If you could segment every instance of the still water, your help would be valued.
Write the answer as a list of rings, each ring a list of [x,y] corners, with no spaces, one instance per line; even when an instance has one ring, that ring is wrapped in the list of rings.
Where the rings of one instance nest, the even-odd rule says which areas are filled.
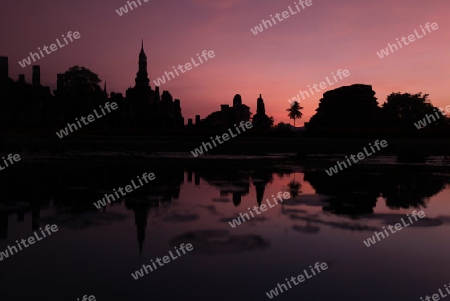
[[[0,252],[15,244],[16,240],[27,239],[42,226],[56,224],[58,231],[0,262],[1,300],[76,300],[85,295],[93,295],[98,300],[270,300],[266,294],[287,279],[302,274],[317,262],[327,264],[328,269],[273,298],[278,300],[416,300],[435,293],[450,282],[450,243],[448,238],[450,227],[450,172],[417,166],[392,166],[386,169],[375,167],[349,170],[330,177],[318,166],[261,160],[250,163],[211,160],[201,164],[179,160],[91,160],[29,161],[1,175],[2,199],[0,203]],[[157,179],[98,211],[92,204],[115,188],[123,187],[143,172],[153,172]],[[427,217],[368,247],[362,242],[389,225],[398,223],[414,210],[423,210]],[[280,193],[289,191],[291,198],[267,210],[233,229],[228,222]],[[191,244],[194,249],[136,280],[130,275],[152,261],[167,255],[182,243]]]

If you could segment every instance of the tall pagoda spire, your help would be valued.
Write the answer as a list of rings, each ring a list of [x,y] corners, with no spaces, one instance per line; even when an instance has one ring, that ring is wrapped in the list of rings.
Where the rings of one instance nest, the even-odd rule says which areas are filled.
[[[148,77],[147,68],[147,58],[145,53],[144,51],[143,40],[142,38],[141,50],[139,56],[139,68],[135,79],[136,87],[149,87],[149,83],[150,81]]]

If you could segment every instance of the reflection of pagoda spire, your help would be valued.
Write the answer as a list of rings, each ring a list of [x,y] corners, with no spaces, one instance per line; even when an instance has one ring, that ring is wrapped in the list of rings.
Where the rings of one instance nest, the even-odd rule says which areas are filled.
[[[145,241],[145,236],[146,232],[147,220],[149,213],[150,209],[152,205],[148,203],[139,202],[132,200],[127,200],[125,203],[126,208],[132,210],[134,213],[138,244],[139,246],[139,253],[141,258],[143,247]]]
[[[149,211],[144,210],[140,210],[135,212],[135,224],[137,228],[137,238],[139,246],[139,255],[141,259],[143,247],[145,240],[145,233],[147,224],[148,212]]]
[[[242,193],[240,192],[232,192],[232,200],[234,205],[237,206],[241,203],[242,195]]]
[[[258,183],[254,183],[255,188],[256,192],[256,199],[259,207],[261,205],[264,194],[265,188],[265,183],[260,182]]]
[[[268,183],[272,181],[272,174],[264,171],[256,171],[252,177],[253,178],[252,183],[255,187],[256,194],[256,198],[258,205],[260,207],[264,196],[265,188]]]

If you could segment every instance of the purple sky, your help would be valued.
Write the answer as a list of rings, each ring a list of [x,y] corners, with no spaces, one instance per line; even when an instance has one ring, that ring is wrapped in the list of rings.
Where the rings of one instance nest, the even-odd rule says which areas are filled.
[[[266,105],[266,113],[275,117],[275,122],[290,122],[285,111],[289,104],[287,100],[298,94],[298,90],[307,90],[309,85],[318,84],[340,69],[348,69],[351,75],[325,90],[355,83],[371,84],[381,104],[391,92],[428,93],[433,104],[443,106],[450,104],[444,90],[448,85],[450,65],[449,48],[450,2],[446,0],[376,0],[313,0],[311,6],[256,35],[249,31],[271,15],[288,10],[288,6],[295,7],[292,0],[272,1],[215,0],[150,1],[120,17],[115,11],[128,2],[120,0],[100,1],[24,1],[2,0],[0,35],[2,39],[0,53],[9,57],[11,78],[17,79],[19,73],[25,73],[27,81],[31,81],[31,66],[23,68],[17,63],[39,47],[48,46],[68,31],[80,31],[81,38],[35,62],[41,66],[42,83],[55,89],[56,73],[62,73],[74,65],[84,66],[96,73],[108,84],[108,91],[123,92],[134,84],[141,38],[148,58],[148,71],[152,86],[155,79],[172,70],[172,66],[189,62],[204,50],[212,50],[217,54],[214,58],[162,85],[160,90],[169,90],[174,97],[181,100],[182,112],[186,120],[199,113],[203,119],[208,114],[219,109],[222,103],[231,104],[234,95],[239,93],[252,112],[256,114],[256,100],[261,92]],[[412,34],[427,22],[438,23],[439,28],[382,59],[375,54],[397,39]],[[324,91],[321,91],[302,101],[304,117],[297,125],[302,124],[312,116]]]

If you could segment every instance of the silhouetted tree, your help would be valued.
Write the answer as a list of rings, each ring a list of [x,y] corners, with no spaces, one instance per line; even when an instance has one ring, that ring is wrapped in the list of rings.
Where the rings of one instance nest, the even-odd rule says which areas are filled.
[[[282,122],[279,123],[275,126],[274,127],[275,130],[280,131],[288,131],[292,130],[293,126],[289,124]]]
[[[101,81],[97,75],[85,67],[73,66],[61,76],[58,88],[58,97],[60,97],[66,102],[65,113],[66,118],[71,119],[92,113],[93,109],[97,108],[103,98],[103,93],[99,84]]]
[[[416,94],[404,93],[395,92],[397,93],[392,93],[387,97],[387,101],[382,105],[382,109],[389,123],[394,126],[407,127],[413,127],[413,124],[419,120],[424,118],[426,114],[433,114],[435,107],[433,106],[428,98],[429,94],[422,94],[422,91]],[[436,119],[436,123],[433,122],[434,126],[445,124],[445,118]]]
[[[97,75],[84,67],[74,66],[64,73],[62,77],[62,87],[65,91],[78,94],[83,96],[87,96],[98,93],[101,94],[102,90],[99,84],[101,81]]]
[[[300,119],[302,116],[302,114],[300,110],[303,109],[297,101],[293,101],[295,102],[291,103],[291,107],[286,110],[288,113],[289,111],[288,116],[289,118],[294,120],[294,128],[295,126],[295,121],[296,119]]]

